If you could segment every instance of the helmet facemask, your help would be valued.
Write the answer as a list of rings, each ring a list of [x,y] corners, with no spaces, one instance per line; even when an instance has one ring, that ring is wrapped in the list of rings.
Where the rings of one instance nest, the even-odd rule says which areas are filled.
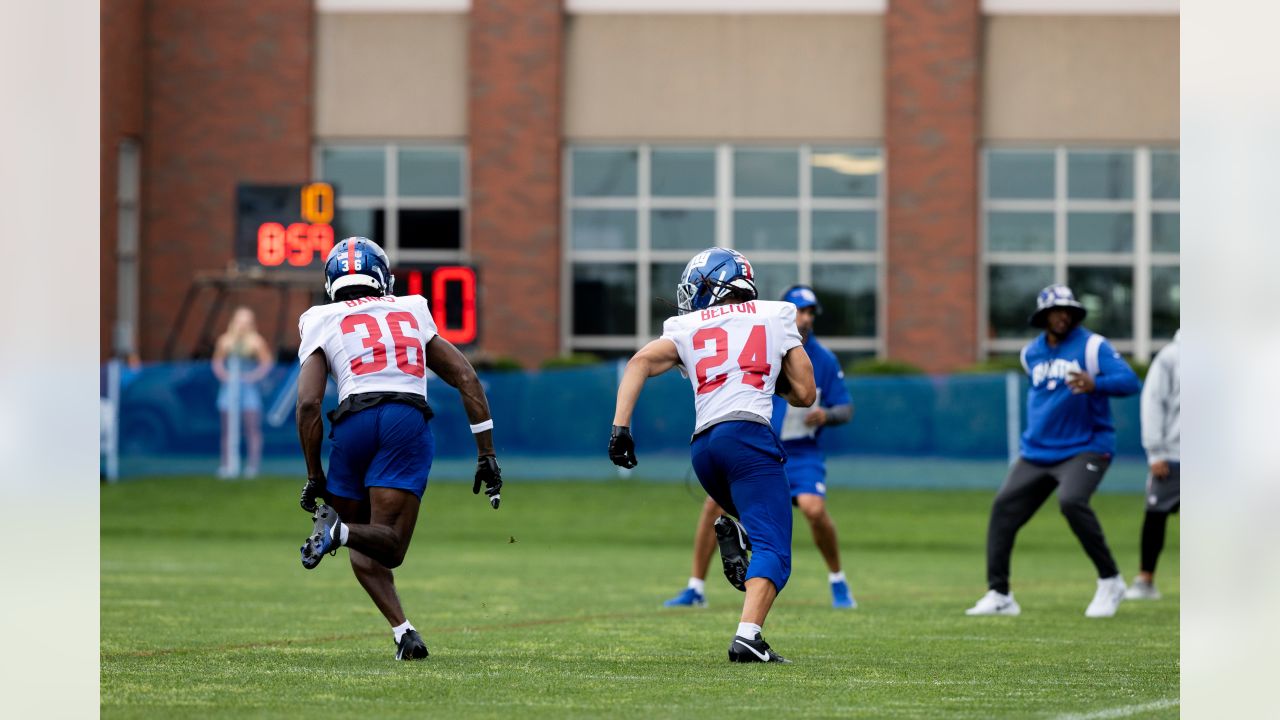
[[[731,293],[735,292],[745,296],[747,300],[755,300],[758,296],[754,282],[747,278],[740,276],[728,281],[718,280],[705,274],[698,282],[684,282],[677,285],[677,304],[681,314],[707,308],[721,301]]]

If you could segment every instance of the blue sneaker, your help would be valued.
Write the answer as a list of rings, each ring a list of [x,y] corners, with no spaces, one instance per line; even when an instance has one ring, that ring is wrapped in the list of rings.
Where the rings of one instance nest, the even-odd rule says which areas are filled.
[[[687,587],[679,594],[663,603],[663,607],[706,607],[707,603],[704,596],[692,588]]]
[[[857,603],[852,596],[848,585],[846,581],[838,581],[830,584],[833,599],[832,604],[834,608],[857,608]]]

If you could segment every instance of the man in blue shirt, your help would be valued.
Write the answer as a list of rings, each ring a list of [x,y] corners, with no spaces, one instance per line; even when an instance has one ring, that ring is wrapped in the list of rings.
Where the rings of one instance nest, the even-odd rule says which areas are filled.
[[[1061,511],[1097,569],[1099,579],[1096,592],[1084,615],[1091,618],[1113,616],[1127,590],[1089,500],[1099,485],[1114,453],[1115,433],[1110,414],[1109,397],[1132,395],[1140,390],[1140,380],[1105,338],[1080,326],[1087,312],[1065,285],[1051,285],[1040,292],[1030,325],[1045,330],[1021,351],[1022,364],[1030,379],[1027,403],[1027,427],[1021,438],[1020,459],[1014,464],[993,503],[987,537],[987,569],[989,590],[966,615],[1019,615],[1020,609],[1009,590],[1009,567],[1015,535],[1057,488]]]
[[[787,458],[785,468],[793,504],[802,511],[810,525],[814,540],[828,566],[833,608],[853,608],[857,606],[840,563],[836,528],[826,508],[825,460],[816,440],[823,427],[847,423],[852,417],[852,404],[838,360],[834,354],[817,340],[812,331],[816,316],[822,310],[814,292],[809,286],[795,285],[780,298],[797,306],[796,325],[804,341],[804,349],[812,361],[819,398],[809,408],[794,408],[776,394],[774,399],[772,427],[782,440]],[[705,578],[716,543],[713,524],[723,512],[711,498],[706,499],[695,534],[692,572],[687,588],[663,604],[668,607],[686,606],[705,607]]]

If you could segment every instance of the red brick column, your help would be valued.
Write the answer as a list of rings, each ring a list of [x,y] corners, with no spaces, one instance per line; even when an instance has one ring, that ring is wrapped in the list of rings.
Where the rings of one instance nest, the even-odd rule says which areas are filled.
[[[310,179],[313,30],[313,0],[168,0],[147,3],[147,113],[143,157],[143,213],[141,313],[140,337],[144,360],[159,358],[186,290],[197,271],[222,269],[233,256],[234,193],[237,182],[301,182]],[[259,329],[270,339],[275,331],[275,309],[266,296],[232,299],[259,306]],[[188,350],[194,343],[199,323],[189,322],[177,346]]]
[[[141,139],[144,129],[144,39],[145,21],[144,0],[113,0],[101,4],[100,86],[101,90],[100,146],[100,283],[100,328],[101,360],[112,355],[117,296],[117,212],[116,208],[118,169],[117,152],[121,140],[128,138]]]
[[[481,280],[481,346],[487,352],[515,357],[530,367],[559,353],[559,329],[561,177],[561,124],[563,13],[560,0],[473,0],[470,14],[468,115],[470,162],[469,238]]]
[[[981,45],[980,0],[890,0],[886,18],[886,108],[885,139],[887,159],[888,354],[892,358],[914,363],[932,372],[944,372],[975,361],[977,351],[977,277],[979,257],[977,168],[980,126],[979,68]]]

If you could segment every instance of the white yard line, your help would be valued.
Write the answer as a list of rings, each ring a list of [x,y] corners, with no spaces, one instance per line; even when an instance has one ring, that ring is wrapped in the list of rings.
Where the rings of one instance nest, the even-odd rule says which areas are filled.
[[[1123,706],[1082,714],[1067,714],[1056,716],[1054,720],[1101,720],[1113,718],[1120,718],[1148,711],[1163,709],[1180,705],[1180,699],[1172,698],[1142,704]]]

